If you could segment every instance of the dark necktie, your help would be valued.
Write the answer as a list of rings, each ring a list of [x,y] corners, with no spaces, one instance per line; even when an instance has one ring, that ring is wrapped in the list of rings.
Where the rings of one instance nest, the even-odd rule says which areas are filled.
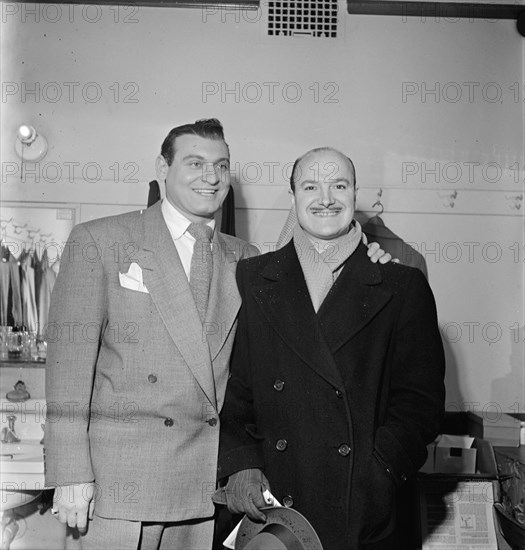
[[[212,276],[213,268],[211,242],[213,231],[208,225],[201,223],[191,223],[187,229],[188,233],[194,237],[196,241],[194,245],[191,262],[189,282],[196,306],[202,322],[204,322],[208,303],[210,285]]]

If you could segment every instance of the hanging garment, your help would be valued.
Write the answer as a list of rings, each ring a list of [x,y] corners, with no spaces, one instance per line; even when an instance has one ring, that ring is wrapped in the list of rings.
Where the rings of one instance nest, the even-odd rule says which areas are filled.
[[[234,191],[231,185],[222,207],[221,232],[232,236],[236,236],[235,217],[235,210]]]
[[[23,319],[23,325],[30,331],[37,331],[38,327],[38,316],[35,297],[35,279],[34,268],[31,266],[32,260],[31,254],[25,253],[20,261],[21,265],[21,271],[22,275],[21,280],[22,309]]]
[[[10,254],[8,248],[1,246],[0,249],[0,325],[4,326],[8,325],[8,308],[10,280],[9,258]]]
[[[53,263],[51,266],[51,268],[55,274],[55,276],[58,276],[59,271],[60,267],[60,258],[58,255],[57,258]]]
[[[10,275],[11,303],[12,324],[17,327],[21,327],[23,323],[21,290],[20,271],[19,263],[11,254],[8,263],[9,263]]]
[[[56,280],[56,274],[53,269],[49,266],[47,251],[44,251],[40,265],[42,276],[40,281],[40,285],[38,297],[38,332],[40,336],[44,334],[48,319],[49,307],[51,294]]]
[[[153,180],[149,182],[149,190],[147,203],[147,207],[150,207],[161,199],[160,187],[158,182],[157,180]]]
[[[368,236],[368,242],[378,242],[382,249],[391,254],[392,258],[397,258],[401,264],[420,269],[428,280],[428,273],[425,259],[418,251],[388,228],[380,216],[376,215],[368,220],[362,227],[363,232]]]
[[[39,294],[41,283],[42,274],[41,261],[37,254],[37,250],[36,247],[34,251],[31,255],[31,266],[34,272],[34,278],[35,300],[37,315],[37,322],[38,320],[38,314]]]
[[[294,207],[291,207],[278,239],[277,244],[277,249],[280,249],[290,241],[293,235],[295,225],[297,221],[297,217],[296,212]]]

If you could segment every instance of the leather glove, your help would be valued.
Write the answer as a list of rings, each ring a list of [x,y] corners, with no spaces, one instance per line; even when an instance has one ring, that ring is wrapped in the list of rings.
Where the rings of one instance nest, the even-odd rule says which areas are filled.
[[[266,519],[265,514],[258,509],[268,506],[263,497],[263,492],[270,488],[269,483],[262,471],[258,469],[246,469],[235,473],[230,476],[226,485],[220,490],[224,495],[224,499],[229,511],[234,514],[245,513],[252,521],[265,523]],[[214,497],[213,500],[219,502],[220,497]]]

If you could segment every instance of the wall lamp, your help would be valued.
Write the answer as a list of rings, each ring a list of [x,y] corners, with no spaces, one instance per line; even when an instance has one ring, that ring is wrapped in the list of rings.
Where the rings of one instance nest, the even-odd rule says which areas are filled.
[[[48,146],[47,141],[44,136],[38,134],[34,127],[22,123],[17,130],[17,138],[15,142],[15,150],[23,162],[38,162],[43,159],[47,152]]]

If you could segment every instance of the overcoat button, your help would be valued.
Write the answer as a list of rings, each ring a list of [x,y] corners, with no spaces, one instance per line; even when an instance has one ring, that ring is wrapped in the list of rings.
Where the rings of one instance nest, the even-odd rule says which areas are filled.
[[[210,419],[206,422],[212,427],[213,427],[217,425],[217,418],[214,417]]]
[[[288,508],[292,507],[294,502],[292,497],[288,495],[284,497],[283,498],[283,505]]]
[[[281,439],[277,441],[276,445],[276,449],[279,451],[285,451],[287,447],[287,441],[283,439]]]
[[[342,397],[343,399],[343,392],[340,390],[336,390],[336,392],[335,392],[337,397],[341,399]]]
[[[279,392],[283,390],[284,388],[284,381],[280,380],[276,380],[273,386],[275,390]]]
[[[164,421],[165,426],[170,427],[171,427],[175,424],[174,423],[173,419],[168,417]]]
[[[407,476],[406,474],[402,474],[401,476],[401,480],[404,482],[408,481],[407,480]]]
[[[151,375],[148,375],[148,380],[150,383],[154,383],[157,382],[157,376],[153,374],[149,374]]]
[[[346,444],[342,444],[338,449],[338,451],[341,456],[345,457],[349,455],[351,451],[350,447]]]

